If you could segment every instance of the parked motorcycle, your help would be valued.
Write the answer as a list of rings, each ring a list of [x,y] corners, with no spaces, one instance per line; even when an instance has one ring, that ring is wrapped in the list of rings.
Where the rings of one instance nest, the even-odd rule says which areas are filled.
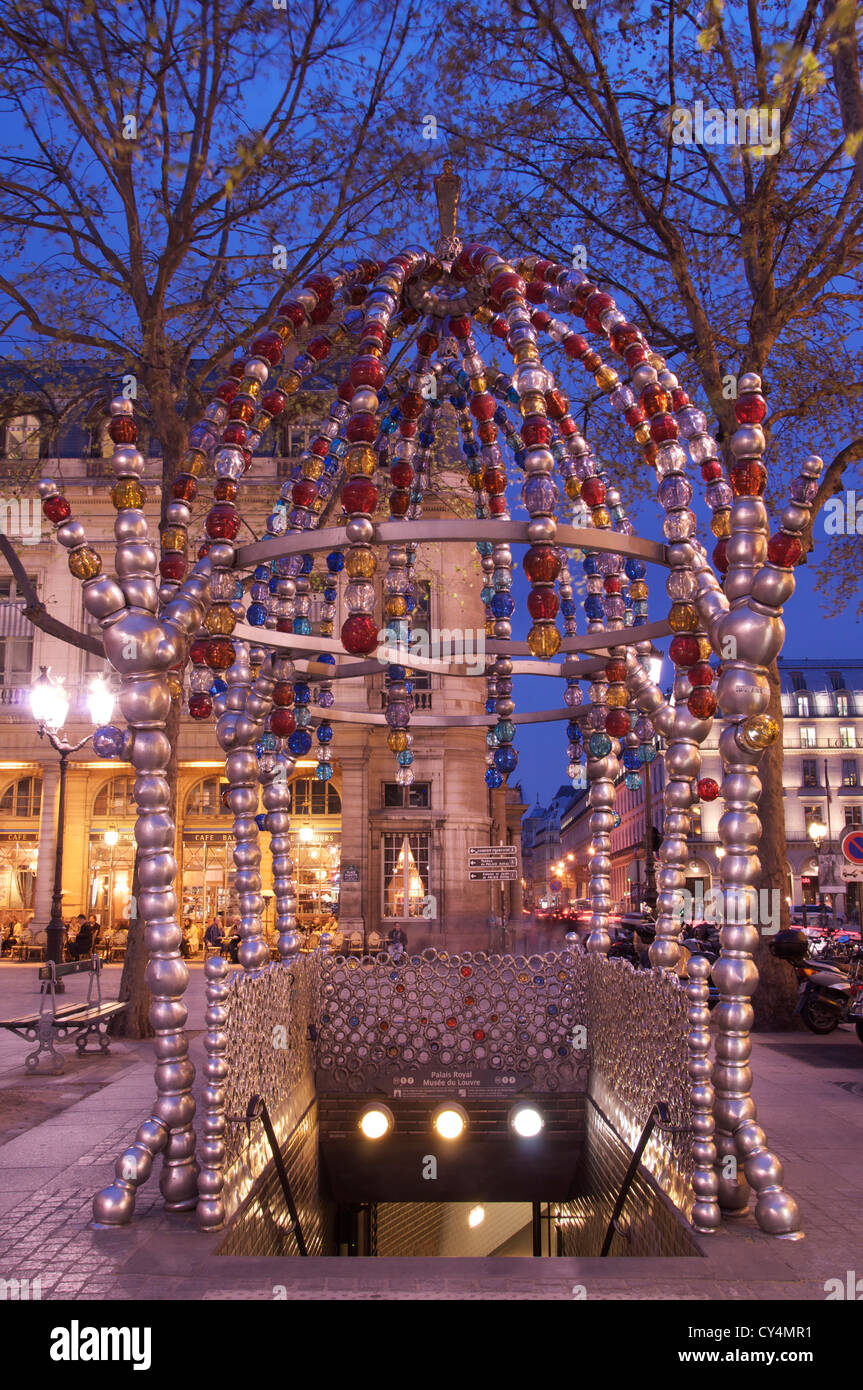
[[[863,1042],[863,980],[857,978],[859,961],[852,961],[854,979],[849,968],[825,959],[815,959],[810,955],[808,938],[802,929],[791,929],[777,933],[770,945],[771,954],[793,966],[799,983],[797,1010],[807,1028],[819,1035],[831,1033],[844,1021],[854,1022],[858,1038]]]

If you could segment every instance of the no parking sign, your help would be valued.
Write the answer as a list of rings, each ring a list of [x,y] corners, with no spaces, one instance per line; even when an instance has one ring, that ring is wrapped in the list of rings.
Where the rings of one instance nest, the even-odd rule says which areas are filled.
[[[840,840],[840,847],[843,855],[847,862],[858,867],[863,867],[863,827],[849,827],[843,834]]]

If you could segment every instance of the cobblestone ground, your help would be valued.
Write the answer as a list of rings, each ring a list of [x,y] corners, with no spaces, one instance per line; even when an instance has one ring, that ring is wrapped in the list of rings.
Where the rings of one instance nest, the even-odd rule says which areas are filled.
[[[786,1168],[786,1183],[801,1205],[807,1239],[795,1243],[764,1238],[751,1216],[727,1224],[722,1233],[702,1242],[705,1259],[410,1259],[352,1260],[229,1258],[214,1255],[220,1239],[197,1232],[193,1215],[167,1215],[161,1210],[156,1176],[140,1191],[133,1225],[122,1230],[95,1230],[89,1225],[93,1192],[111,1180],[114,1158],[127,1145],[153,1100],[150,1044],[116,1041],[109,1057],[69,1055],[65,1077],[27,1076],[23,1066],[26,1043],[0,1032],[0,1279],[39,1280],[44,1299],[270,1300],[277,1296],[292,1299],[405,1300],[667,1299],[671,1300],[824,1299],[824,1281],[863,1267],[863,1203],[859,1202],[863,1129],[863,1048],[849,1029],[827,1037],[764,1035],[756,1039],[754,1068],[760,1119]],[[0,1014],[38,1006],[32,967],[0,966]],[[189,995],[193,1059],[202,1061],[203,977],[194,967]],[[117,991],[120,969],[106,971],[106,998]],[[32,1124],[26,1114],[26,1096],[32,1095]]]

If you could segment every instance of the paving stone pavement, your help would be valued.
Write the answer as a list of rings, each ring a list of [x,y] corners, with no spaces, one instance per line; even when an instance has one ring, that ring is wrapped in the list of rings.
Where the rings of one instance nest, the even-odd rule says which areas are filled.
[[[151,1045],[121,1040],[112,1044],[110,1058],[69,1056],[65,1077],[27,1076],[22,1063],[27,1044],[0,1032],[0,1088],[32,1087],[44,1116],[46,1098],[54,1098],[53,1114],[5,1141],[0,1131],[0,1279],[40,1279],[42,1298],[81,1300],[272,1300],[279,1293],[291,1300],[574,1301],[573,1286],[585,1286],[587,1300],[824,1300],[824,1281],[863,1268],[863,1204],[860,1200],[863,1136],[863,1049],[852,1031],[843,1029],[828,1037],[761,1035],[754,1039],[755,1098],[772,1147],[785,1163],[787,1186],[800,1202],[807,1239],[791,1243],[764,1237],[751,1215],[700,1241],[703,1259],[307,1259],[219,1257],[214,1253],[223,1236],[199,1233],[192,1214],[168,1215],[161,1208],[156,1176],[139,1192],[134,1222],[123,1230],[94,1230],[90,1224],[93,1192],[111,1180],[114,1159],[130,1141],[153,1100]],[[32,967],[0,965],[0,1014],[39,1006]],[[194,968],[189,992],[191,1051],[199,1070],[203,1055],[203,976]],[[120,970],[105,971],[105,997],[116,994]]]

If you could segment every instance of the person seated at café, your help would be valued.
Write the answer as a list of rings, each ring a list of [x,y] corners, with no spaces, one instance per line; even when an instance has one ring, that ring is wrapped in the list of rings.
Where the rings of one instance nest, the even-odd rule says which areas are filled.
[[[93,926],[82,912],[75,920],[77,930],[74,937],[68,946],[68,952],[72,960],[78,960],[91,956],[94,948],[93,933]]]
[[[238,951],[242,939],[240,935],[238,919],[233,919],[229,927],[229,933],[225,944],[231,962],[235,964],[239,964],[238,955]]]
[[[211,920],[206,929],[204,935],[205,944],[212,949],[221,951],[224,943],[224,935],[220,918],[215,915]]]

